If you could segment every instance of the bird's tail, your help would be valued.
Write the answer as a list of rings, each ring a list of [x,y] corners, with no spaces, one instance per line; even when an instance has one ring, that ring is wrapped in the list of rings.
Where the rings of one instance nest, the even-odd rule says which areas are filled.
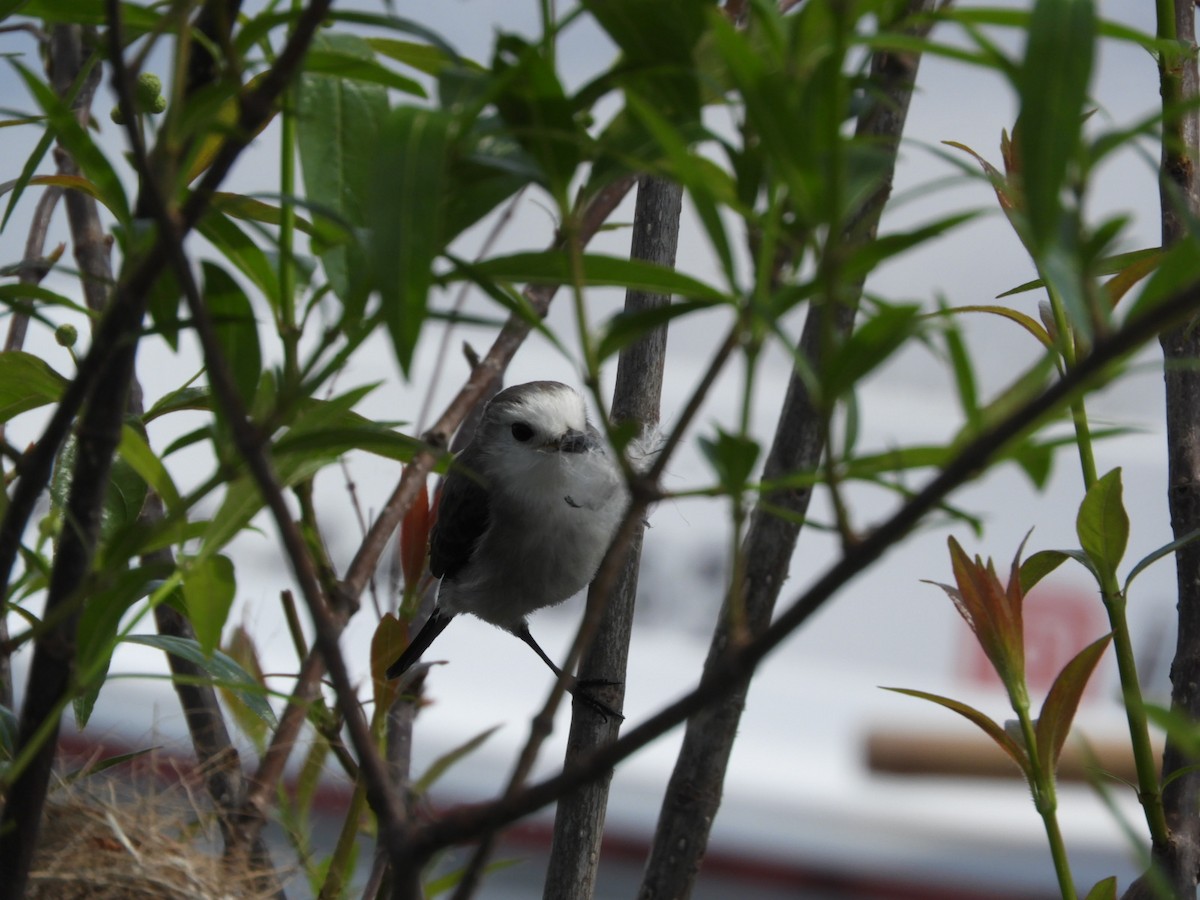
[[[391,679],[397,678],[418,661],[434,640],[446,627],[454,617],[453,613],[448,614],[435,607],[433,612],[396,661],[386,670],[386,678]]]

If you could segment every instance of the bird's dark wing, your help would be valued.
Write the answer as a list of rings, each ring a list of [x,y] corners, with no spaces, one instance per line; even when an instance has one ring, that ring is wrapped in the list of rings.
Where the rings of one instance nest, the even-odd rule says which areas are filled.
[[[452,468],[443,484],[436,519],[430,539],[430,570],[435,577],[444,578],[452,577],[468,563],[480,538],[487,527],[490,519],[488,492],[476,475],[463,467]]]

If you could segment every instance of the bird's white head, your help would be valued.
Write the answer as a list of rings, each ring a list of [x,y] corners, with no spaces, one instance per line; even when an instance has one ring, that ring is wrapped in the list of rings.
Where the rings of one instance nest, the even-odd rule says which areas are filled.
[[[488,443],[495,451],[510,447],[543,452],[580,452],[591,449],[585,402],[577,392],[565,384],[551,381],[536,381],[507,388],[496,395],[488,404],[479,427],[478,437]]]

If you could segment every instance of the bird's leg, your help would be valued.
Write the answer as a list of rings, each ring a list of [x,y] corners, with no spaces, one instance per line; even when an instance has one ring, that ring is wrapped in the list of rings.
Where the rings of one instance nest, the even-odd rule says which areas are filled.
[[[557,678],[563,681],[565,688],[572,696],[590,706],[605,719],[612,717],[619,721],[624,719],[623,715],[615,710],[607,704],[591,695],[586,689],[587,684],[578,680],[572,675],[565,675],[536,642],[529,631],[527,625],[523,622],[511,631],[530,647],[554,673]],[[597,681],[597,685],[611,685],[615,683],[606,681]]]
[[[430,616],[396,661],[386,670],[386,678],[391,679],[399,677],[417,661],[434,640],[446,627],[454,617],[454,613],[446,614],[439,608],[435,607]]]

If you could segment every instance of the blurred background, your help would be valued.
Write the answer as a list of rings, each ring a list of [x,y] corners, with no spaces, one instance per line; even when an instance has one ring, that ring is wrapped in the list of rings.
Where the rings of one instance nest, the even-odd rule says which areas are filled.
[[[921,580],[951,581],[946,535],[1006,566],[1031,528],[1030,549],[1072,548],[1082,480],[1069,444],[1041,491],[1014,465],[1001,466],[951,499],[982,522],[982,538],[961,521],[935,520],[858,579],[767,661],[752,685],[698,897],[1057,897],[1042,830],[1023,782],[995,763],[984,740],[950,713],[879,688],[910,687],[961,698],[1003,720],[1007,704],[945,594]],[[930,56],[922,61],[884,233],[969,208],[987,213],[873,274],[866,290],[889,300],[957,306],[983,303],[1036,276],[984,180],[965,176],[942,141],[959,141],[998,163],[1000,134],[1016,117],[1014,93],[995,73]],[[726,582],[731,539],[725,500],[667,500],[654,511],[647,534],[626,695],[626,724],[636,723],[696,683]],[[415,770],[494,724],[502,728],[436,785],[434,805],[486,799],[503,787],[516,751],[552,685],[541,663],[509,635],[463,616],[440,639],[416,733]],[[1172,540],[1166,506],[1161,376],[1156,354],[1147,351],[1121,379],[1088,401],[1095,424],[1124,430],[1098,445],[1098,470],[1122,467],[1131,525],[1128,565]],[[858,396],[862,450],[947,441],[962,424],[952,379],[930,350],[913,345],[874,375]],[[438,414],[467,373],[460,342],[485,350],[493,334],[485,328],[458,327],[444,346],[438,323],[429,325],[406,383],[384,341],[356,357],[339,387],[379,382],[358,411],[416,432]],[[186,755],[189,739],[161,658],[147,648],[121,647],[108,683],[86,732],[73,746],[164,747]],[[1139,812],[1131,788],[1108,778],[1101,789],[1084,779],[1063,786],[1059,811],[1078,881],[1086,886],[1115,873],[1124,887],[1139,869]],[[620,766],[614,781],[599,896],[631,897],[680,735],[678,730]],[[230,550],[239,574],[235,621],[253,634],[274,687],[286,691],[296,664],[277,596],[292,583],[266,521],[259,536],[244,534]],[[1108,629],[1087,573],[1063,566],[1031,595],[1030,653],[1035,695],[1073,653]],[[1130,217],[1122,250],[1158,246],[1157,147],[1147,143],[1111,156],[1092,181],[1088,208],[1094,221],[1119,212]],[[425,24],[467,57],[488,59],[497,32],[538,33],[538,4],[498,0],[445,0],[436,4],[394,4],[394,12]],[[364,456],[323,472],[316,486],[335,564],[345,567],[361,539],[348,482],[368,515],[382,505],[399,477],[399,465]],[[1092,86],[1097,129],[1153,117],[1159,101],[1155,61],[1131,43],[1105,40]],[[1173,567],[1168,559],[1140,576],[1129,606],[1138,659],[1150,699],[1166,703],[1174,632]],[[961,316],[984,400],[1004,387],[1038,355],[1039,347],[1023,330],[996,317]],[[515,830],[501,855],[519,860],[487,882],[484,898],[523,897],[539,893],[553,812],[549,809]],[[702,317],[689,317],[670,333],[662,425],[668,429],[712,352],[715,329]],[[664,486],[678,491],[712,480],[694,439],[736,419],[742,383],[732,368],[713,390]],[[1119,762],[1126,742],[1114,666],[1104,661],[1077,724],[1094,750]],[[186,333],[178,355],[155,343],[144,344],[138,368],[150,402],[200,370],[199,354]],[[559,57],[565,81],[575,87],[605,66],[616,51],[584,18],[565,32]],[[831,535],[809,528],[803,534],[780,605],[786,605],[838,558],[840,547]],[[497,250],[543,247],[554,234],[551,204],[527,193],[502,233]],[[509,368],[508,383],[548,378],[579,385],[579,367],[535,334]],[[251,194],[277,190],[278,134],[269,128],[234,171],[228,189]],[[787,381],[789,360],[769,352],[759,375],[753,419],[755,436],[768,445]],[[385,560],[371,596],[342,639],[360,679],[377,613],[395,606]],[[535,616],[531,628],[552,658],[565,655],[583,606],[574,601]],[[717,275],[686,200],[678,267],[703,279]],[[866,529],[894,506],[894,495],[863,487],[849,491],[853,521]],[[18,261],[35,192],[30,190],[0,238],[0,261]],[[9,176],[14,178],[39,137],[31,127],[4,130]],[[1100,14],[1142,31],[1153,32],[1153,8],[1146,4],[1105,4]],[[67,373],[73,365],[47,329],[33,329],[28,348]],[[12,69],[0,66],[0,93],[14,110],[33,108]],[[160,449],[196,423],[172,416],[151,425],[150,442]],[[122,137],[106,117],[114,99],[102,89],[94,110],[105,147],[118,148]],[[568,723],[563,709],[537,774],[556,771]],[[621,308],[619,291],[590,291],[589,313],[597,323]],[[27,36],[0,33],[0,51],[38,63]],[[559,302],[547,323],[573,347],[574,314]],[[595,250],[627,254],[628,228],[600,234]],[[41,421],[31,413],[9,427],[18,447],[37,436]],[[326,800],[332,819],[350,787],[331,770]],[[459,255],[475,253],[494,222],[489,219],[469,234]],[[50,274],[47,287],[74,296],[78,285],[66,271]],[[1001,301],[1036,317],[1036,290]],[[991,37],[1017,57],[1021,49],[1016,33],[998,28]],[[466,311],[497,316],[487,298],[471,296]],[[181,486],[188,485],[189,450],[174,456]],[[832,521],[820,492],[810,512],[816,522]],[[632,220],[632,196],[611,221]],[[730,128],[727,112],[713,114],[713,128]],[[952,44],[962,37],[948,29],[934,36]],[[147,68],[168,74],[167,60],[152,60]],[[798,335],[802,312],[785,329]],[[49,243],[68,238],[61,224]]]

